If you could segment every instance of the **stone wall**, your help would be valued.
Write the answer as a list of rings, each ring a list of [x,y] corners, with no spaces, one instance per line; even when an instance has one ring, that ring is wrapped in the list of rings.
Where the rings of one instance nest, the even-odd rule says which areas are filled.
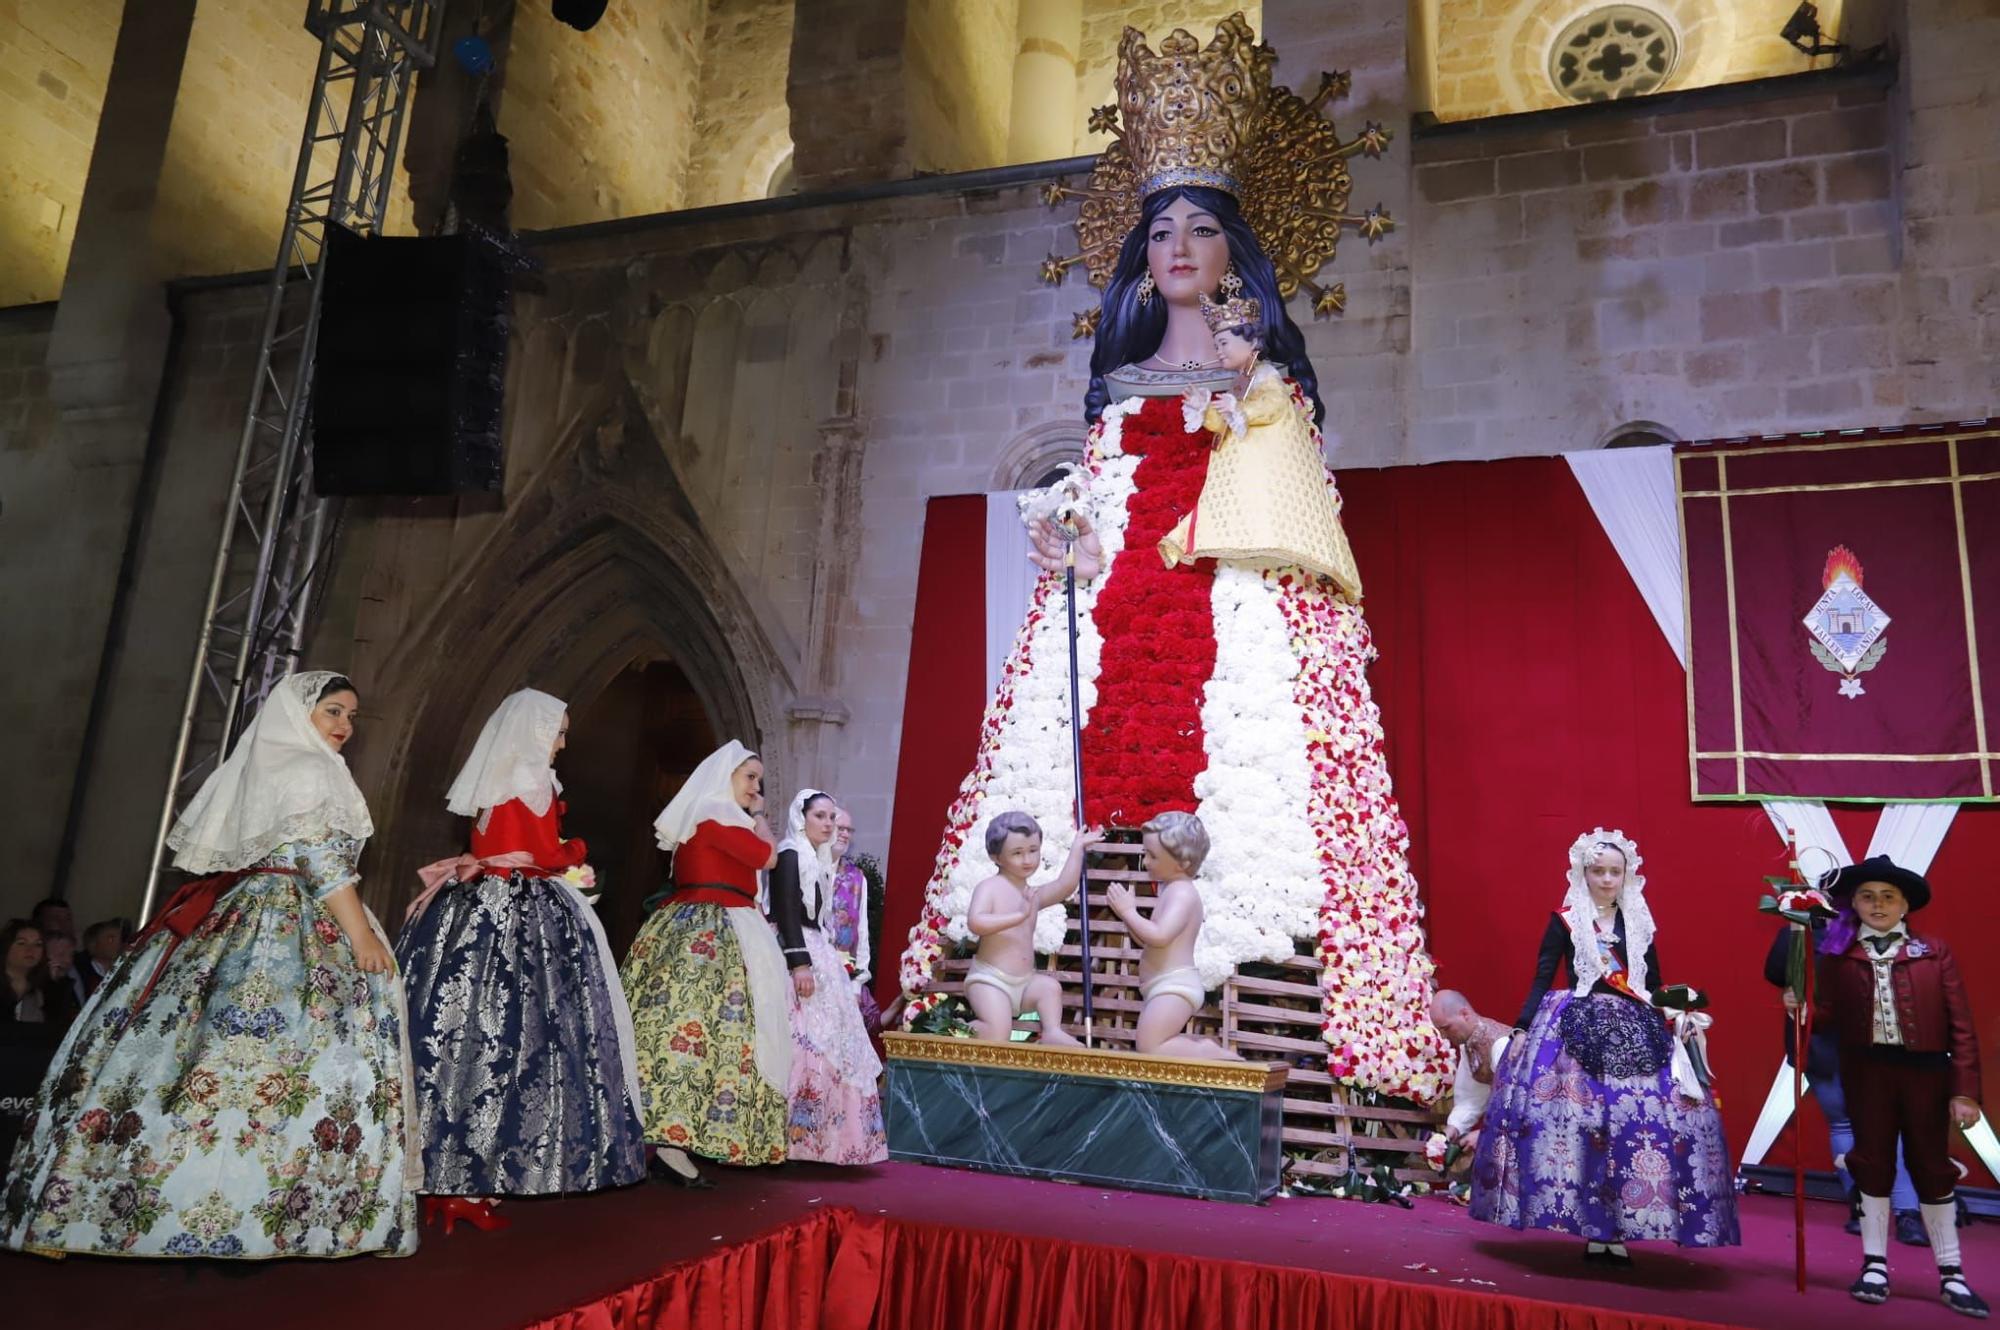
[[[793,150],[786,94],[786,66],[774,57],[790,53],[793,27],[793,0],[710,0],[701,58],[701,77],[685,205],[695,207],[763,198],[774,171],[789,158]]]
[[[1568,105],[1547,74],[1551,43],[1572,20],[1594,7],[1571,0],[1459,0],[1439,6],[1431,58],[1431,109],[1444,120],[1470,119]],[[1665,91],[1803,72],[1828,60],[1809,61],[1778,35],[1795,9],[1797,0],[1638,0],[1671,25],[1677,37],[1680,54]],[[1820,0],[1818,7],[1824,31],[1830,38],[1842,31],[1842,0]]]
[[[1006,162],[1015,53],[1016,0],[958,0],[950,5],[911,3],[908,8],[905,62],[905,94],[909,103],[912,164],[917,172],[964,171]]]
[[[1878,83],[1849,83],[1841,90],[1817,90],[1751,104],[1633,116],[1569,114],[1538,129],[1421,139],[1414,154],[1420,210],[1412,230],[1415,388],[1410,398],[1407,456],[1428,459],[1558,451],[1593,446],[1625,421],[1658,421],[1679,437],[1896,423],[1910,414],[1907,349],[1899,341],[1903,256],[1889,95]],[[1989,393],[1972,393],[1939,410],[1977,415],[1995,405]]]
[[[556,21],[547,5],[527,4],[517,8],[509,47],[506,91],[501,101],[500,128],[510,141],[514,225],[521,229],[544,229],[665,211],[682,206],[693,134],[707,0],[664,0],[656,5],[613,4],[593,29],[581,33]]]
[[[141,472],[138,460],[110,465],[77,444],[83,427],[63,424],[49,399],[42,365],[53,310],[46,307],[0,311],[0,622],[6,623],[4,670],[11,684],[0,699],[0,719],[21,759],[0,765],[0,800],[17,810],[15,883],[0,891],[0,914],[19,914],[50,889],[76,772],[84,760],[83,741]],[[255,353],[262,302],[261,286],[247,284],[206,293],[181,305],[182,329],[157,463],[152,517],[141,528],[123,647],[114,656],[104,728],[89,759],[96,796],[83,809],[68,886],[82,920],[136,911],[196,636]]]
[[[1875,298],[1893,301],[1899,323],[1896,359],[1910,419],[1931,420],[2000,414],[2000,269],[1993,260],[2000,251],[2000,104],[1994,94],[1993,53],[2000,48],[2000,14],[1981,0],[1913,0],[1908,9],[1906,76],[1891,99],[1892,114],[1906,126],[1890,162],[1900,168],[1900,221],[1893,291]]]
[[[0,694],[0,725],[9,735],[10,762],[0,763],[0,799],[20,811],[13,838],[19,862],[33,871],[36,884],[6,891],[0,915],[16,915],[42,896],[56,854],[101,639],[102,619],[88,605],[51,614],[49,607],[63,605],[68,582],[107,549],[114,564],[123,541],[123,504],[101,491],[105,475],[74,466],[59,444],[44,364],[54,306],[0,312],[0,622],[5,624],[7,690]]]
[[[9,146],[0,159],[0,259],[0,307],[55,299],[60,289],[122,11],[122,0],[21,0],[8,6],[13,22],[0,23],[0,139]]]

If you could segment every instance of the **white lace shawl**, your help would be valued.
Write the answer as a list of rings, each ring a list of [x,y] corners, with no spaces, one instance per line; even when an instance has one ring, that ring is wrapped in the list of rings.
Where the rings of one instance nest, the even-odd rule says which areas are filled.
[[[823,796],[831,800],[832,796],[821,790],[807,788],[799,792],[788,809],[787,834],[778,847],[780,853],[787,849],[793,850],[797,859],[799,884],[805,917],[817,924],[831,896],[830,888],[838,866],[833,851],[833,837],[822,845],[814,846],[805,834],[805,805],[813,798]]]
[[[1608,844],[1624,856],[1626,873],[1618,904],[1625,926],[1624,948],[1627,960],[1627,980],[1634,994],[1650,999],[1645,957],[1655,935],[1655,924],[1645,897],[1645,879],[1636,843],[1619,831],[1599,828],[1577,838],[1570,848],[1564,913],[1571,937],[1575,991],[1584,994],[1605,973],[1595,932],[1596,908],[1585,877],[1586,862],[1596,850]]]
[[[204,783],[168,836],[176,866],[189,872],[214,873],[251,867],[284,843],[342,833],[364,841],[374,830],[365,802],[342,757],[313,726],[310,715],[326,682],[340,676],[330,671],[306,671],[279,680],[225,762]]]
[[[562,700],[534,689],[522,689],[506,697],[488,718],[466,762],[449,789],[446,800],[450,812],[463,817],[479,816],[514,799],[520,799],[536,817],[544,816],[562,787],[551,766],[551,756],[567,707]]]
[[[758,756],[739,741],[731,740],[704,759],[672,798],[655,821],[656,840],[660,849],[671,851],[692,837],[700,823],[711,820],[728,827],[753,828],[755,819],[736,802],[732,779],[738,767]]]

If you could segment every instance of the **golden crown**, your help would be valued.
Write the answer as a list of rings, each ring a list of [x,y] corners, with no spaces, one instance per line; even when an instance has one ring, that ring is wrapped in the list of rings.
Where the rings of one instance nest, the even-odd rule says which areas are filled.
[[[1257,299],[1245,296],[1232,296],[1218,302],[1210,299],[1205,293],[1198,297],[1202,316],[1211,331],[1246,326],[1255,329],[1261,328],[1262,307]]]
[[[1394,227],[1393,219],[1381,206],[1349,214],[1351,156],[1381,157],[1392,132],[1371,121],[1354,140],[1342,141],[1321,107],[1351,90],[1348,73],[1321,73],[1317,91],[1308,99],[1270,82],[1275,55],[1239,13],[1221,22],[1206,50],[1185,30],[1175,30],[1153,54],[1138,31],[1128,28],[1120,45],[1119,102],[1092,110],[1089,131],[1114,134],[1081,190],[1057,180],[1044,188],[1043,198],[1052,206],[1072,197],[1081,201],[1076,227],[1081,253],[1047,256],[1039,269],[1043,281],[1058,286],[1072,267],[1084,264],[1090,284],[1101,290],[1109,284],[1124,240],[1138,223],[1144,198],[1175,185],[1202,185],[1230,191],[1275,269],[1283,298],[1302,288],[1312,297],[1315,317],[1345,309],[1344,284],[1319,285],[1313,278],[1334,255],[1342,228],[1353,227],[1372,243]],[[1100,310],[1094,306],[1073,317],[1073,336],[1093,337]]]
[[[1137,173],[1141,198],[1165,188],[1192,184],[1239,192],[1238,158],[1268,96],[1275,53],[1269,45],[1257,42],[1248,21],[1239,13],[1219,24],[1206,50],[1186,30],[1174,30],[1155,55],[1138,29],[1126,27],[1121,41],[1116,83],[1121,117],[1126,128],[1125,143]]]

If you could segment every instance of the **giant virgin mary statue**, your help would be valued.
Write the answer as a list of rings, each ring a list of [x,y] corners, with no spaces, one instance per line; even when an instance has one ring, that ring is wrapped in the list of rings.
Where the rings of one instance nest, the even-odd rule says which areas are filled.
[[[1305,940],[1319,959],[1329,1071],[1347,1085],[1428,1101],[1442,1089],[1451,1067],[1425,1012],[1432,988],[1419,900],[1365,669],[1374,655],[1351,559],[1342,578],[1308,570],[1281,548],[1250,557],[1167,562],[1158,547],[1200,501],[1218,443],[1198,404],[1239,383],[1221,363],[1203,308],[1249,310],[1265,363],[1262,399],[1295,418],[1276,422],[1307,451],[1318,448],[1319,382],[1284,298],[1304,285],[1326,310],[1341,298],[1311,282],[1347,222],[1374,238],[1387,224],[1381,213],[1345,217],[1348,155],[1377,153],[1386,137],[1374,127],[1344,145],[1313,106],[1271,83],[1273,55],[1239,14],[1221,24],[1207,47],[1178,30],[1155,53],[1129,28],[1120,47],[1118,127],[1103,110],[1092,122],[1119,133],[1094,172],[1077,227],[1101,295],[1088,394],[1084,538],[1079,543],[1078,646],[1087,819],[1132,827],[1170,808],[1197,811],[1214,846],[1199,879],[1207,914],[1195,962],[1212,990],[1241,963],[1292,958]],[[1075,833],[1062,576],[1044,573],[984,718],[976,765],[961,786],[901,973],[905,993],[923,995],[947,940],[962,940],[970,888],[993,871],[983,853],[984,826],[997,812],[1025,809],[1045,827],[1044,864],[1060,864]],[[1314,459],[1306,472],[1327,487],[1307,505],[1317,548],[1345,551],[1332,476]],[[1298,508],[1297,488],[1266,484],[1266,492],[1232,493],[1231,502],[1277,513]],[[1065,911],[1053,907],[1037,922],[1038,949],[1062,945]]]

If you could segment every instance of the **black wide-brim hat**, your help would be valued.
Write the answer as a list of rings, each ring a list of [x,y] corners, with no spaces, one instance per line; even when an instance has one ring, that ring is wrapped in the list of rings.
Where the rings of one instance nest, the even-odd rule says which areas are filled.
[[[1929,882],[1920,874],[1897,865],[1887,856],[1875,856],[1841,869],[1833,876],[1827,888],[1828,894],[1844,902],[1862,885],[1869,882],[1881,882],[1897,887],[1905,897],[1912,912],[1922,908],[1929,903],[1932,894]]]

